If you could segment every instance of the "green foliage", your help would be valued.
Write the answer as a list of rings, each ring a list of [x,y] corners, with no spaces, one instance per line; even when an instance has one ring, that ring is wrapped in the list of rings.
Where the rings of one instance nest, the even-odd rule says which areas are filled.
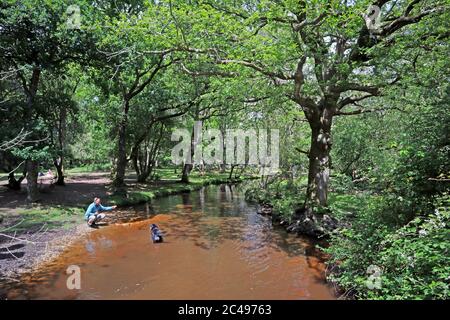
[[[357,298],[368,299],[447,299],[449,292],[450,260],[449,256],[450,242],[450,219],[449,196],[439,200],[438,207],[434,212],[427,215],[418,217],[403,226],[385,217],[391,214],[390,207],[383,198],[374,199],[367,204],[352,221],[351,227],[341,230],[338,235],[333,235],[330,248],[324,249],[333,258],[328,262],[332,267],[333,271],[329,277],[345,290],[354,294]],[[368,276],[367,269],[371,264],[381,268],[381,288],[370,289],[367,285]]]
[[[304,203],[311,143],[311,129],[327,122],[334,124],[327,145],[331,150],[331,177],[327,208],[321,208],[342,221],[346,227],[333,237],[328,252],[338,271],[332,275],[339,285],[362,298],[448,298],[448,266],[448,209],[437,209],[447,190],[450,176],[449,131],[448,38],[449,22],[448,1],[387,1],[382,7],[382,18],[391,17],[391,23],[384,23],[380,32],[368,32],[361,15],[372,2],[368,0],[348,1],[245,0],[227,1],[96,1],[95,5],[85,0],[69,1],[7,0],[0,5],[0,146],[25,130],[29,135],[24,142],[9,150],[0,150],[0,166],[6,173],[26,158],[47,164],[59,155],[76,166],[71,173],[113,169],[119,163],[150,168],[170,164],[171,132],[176,128],[191,126],[194,121],[203,119],[205,127],[225,131],[234,128],[260,130],[265,128],[280,129],[280,175],[253,182],[245,193],[249,201],[273,204],[275,212],[287,219]],[[112,198],[118,204],[132,204],[150,200],[156,196],[193,190],[207,184],[228,181],[228,173],[191,174],[190,184],[177,183],[180,177],[170,169],[153,170],[154,184],[129,192],[128,198]],[[365,286],[367,266],[378,264],[384,272],[382,289],[371,291]],[[81,28],[67,29],[68,7],[74,3],[81,8]],[[206,170],[218,168],[205,165]]]
[[[366,206],[368,202],[373,201],[377,198],[375,195],[370,194],[370,192],[360,192],[352,193],[348,189],[345,193],[343,192],[341,193],[333,192],[329,194],[329,203],[328,208],[332,213],[334,217],[344,221],[354,216],[360,212]]]
[[[103,130],[91,130],[87,129],[85,133],[79,136],[69,148],[71,152],[73,159],[80,163],[90,167],[87,169],[91,170],[102,169],[110,167],[111,163],[111,153],[114,147],[109,143],[107,143],[108,133]]]
[[[304,177],[291,180],[287,180],[281,177],[276,177],[264,186],[261,185],[261,181],[253,181],[247,184],[245,191],[245,200],[262,204],[266,203],[270,203],[273,207],[274,212],[284,218],[289,220],[292,216],[296,208],[302,205],[303,199],[298,196],[304,192],[300,191],[305,188],[305,182]]]
[[[348,293],[364,299],[447,299],[449,291],[449,205],[447,196],[448,184],[445,180],[450,168],[448,153],[448,114],[441,111],[442,106],[448,104],[447,85],[432,88],[413,88],[404,99],[392,98],[389,103],[398,104],[402,111],[367,116],[363,125],[351,118],[339,119],[336,129],[336,143],[334,163],[350,181],[348,187],[332,178],[332,188],[344,192],[364,190],[369,196],[352,210],[353,214],[347,214],[342,201],[335,202],[330,195],[330,207],[334,214],[346,223],[347,227],[333,237],[330,245],[326,250],[331,256],[330,264],[335,267],[330,277]],[[369,276],[367,269],[371,264],[382,268],[382,288],[373,290],[368,289],[366,282]]]
[[[354,185],[350,176],[336,172],[338,173],[334,174],[330,180],[330,191],[338,193],[350,192],[354,189]]]

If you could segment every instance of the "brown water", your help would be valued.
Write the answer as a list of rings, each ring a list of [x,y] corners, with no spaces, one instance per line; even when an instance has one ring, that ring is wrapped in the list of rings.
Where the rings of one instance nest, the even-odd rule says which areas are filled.
[[[255,207],[246,203],[236,187],[222,185],[207,187],[197,192],[158,199],[152,205],[117,212],[114,221],[120,222],[95,230],[67,250],[54,261],[43,267],[41,272],[26,276],[21,285],[8,291],[8,299],[30,298],[35,299],[335,299],[332,289],[324,283],[324,266],[311,242],[273,228],[267,218],[256,214]],[[66,284],[68,276],[65,272],[69,265],[79,265],[81,272],[81,289],[68,290]],[[165,242],[161,244],[152,244],[148,225],[156,222],[165,235]],[[123,222],[137,219],[141,221]]]

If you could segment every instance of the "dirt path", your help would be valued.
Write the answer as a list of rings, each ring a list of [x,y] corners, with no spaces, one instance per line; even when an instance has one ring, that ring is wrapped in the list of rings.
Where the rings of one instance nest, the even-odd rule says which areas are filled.
[[[66,186],[63,187],[54,185],[50,186],[48,179],[40,179],[41,191],[42,189],[41,197],[46,205],[80,206],[88,202],[95,196],[105,197],[107,193],[106,185],[110,183],[109,174],[105,172],[94,172],[92,173],[87,173],[73,174],[66,178]],[[26,198],[26,179],[22,183],[22,190],[19,192],[10,190],[3,186],[7,185],[7,181],[0,181],[0,212],[9,213],[13,210],[27,207]]]

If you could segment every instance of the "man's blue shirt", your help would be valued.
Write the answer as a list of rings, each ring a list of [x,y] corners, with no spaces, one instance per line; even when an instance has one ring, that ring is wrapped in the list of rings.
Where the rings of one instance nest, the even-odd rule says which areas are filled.
[[[90,204],[85,213],[85,220],[89,220],[89,216],[93,215],[100,211],[109,211],[113,209],[112,207],[105,207],[101,205],[102,204],[96,205],[94,201],[93,203]]]

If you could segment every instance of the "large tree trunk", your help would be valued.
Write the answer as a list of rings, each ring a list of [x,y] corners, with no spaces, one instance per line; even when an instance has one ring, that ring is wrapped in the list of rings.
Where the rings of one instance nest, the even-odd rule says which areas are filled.
[[[138,183],[145,183],[150,175],[152,171],[152,163],[146,161],[148,161],[148,160],[144,158],[143,160],[143,155],[139,154],[141,152],[139,151],[135,151],[131,156],[132,161],[136,174]]]
[[[126,122],[122,119],[119,125],[118,135],[117,158],[115,176],[113,181],[113,185],[115,189],[115,192],[123,192],[125,189],[125,181],[124,183],[127,160],[126,159]]]
[[[139,178],[141,175],[140,167],[138,163],[138,146],[137,148],[136,146],[132,149],[130,158],[137,177],[137,181],[140,182],[139,179]]]
[[[125,100],[123,104],[123,109],[122,118],[119,124],[118,133],[117,157],[115,175],[113,181],[114,193],[119,194],[126,193],[125,184],[125,173],[127,164],[126,147],[126,132],[128,119],[129,101]]]
[[[226,159],[226,143],[222,143],[222,152],[223,158],[221,163],[220,164],[220,173],[225,173],[226,171],[226,161],[223,161],[223,159]],[[221,126],[220,128],[220,132],[221,132],[223,138],[227,137],[226,136],[226,128],[225,126]]]
[[[37,178],[38,178],[38,167],[39,165],[37,161],[31,160],[27,160],[26,162],[27,174],[27,192],[28,190],[27,200],[31,202],[35,202],[39,200],[39,194]]]
[[[327,214],[317,214],[316,207],[327,207],[328,189],[330,170],[331,129],[332,119],[332,108],[322,108],[321,110],[306,115],[308,119],[311,129],[311,146],[308,154],[309,158],[309,167],[307,193],[304,206],[296,209],[294,222],[289,225],[287,231],[293,231],[310,236],[321,237],[337,227],[337,220]]]
[[[34,107],[34,103],[38,88],[41,72],[41,67],[35,66],[32,73],[28,89],[24,83],[24,87],[27,97],[27,108],[26,112],[25,117],[26,126],[30,132],[33,132],[35,128],[32,124],[32,112]],[[39,194],[37,178],[38,178],[38,169],[39,163],[34,160],[26,160],[27,177],[27,198],[30,202],[34,202],[38,200],[38,196]]]
[[[320,122],[318,123],[311,124],[311,145],[309,153],[309,160],[308,183],[305,205],[305,207],[323,206],[327,206],[328,190],[330,170],[331,129],[331,116],[327,120],[322,117]]]
[[[137,178],[137,182],[141,183],[145,183],[147,180],[150,173],[146,173],[139,175]]]

